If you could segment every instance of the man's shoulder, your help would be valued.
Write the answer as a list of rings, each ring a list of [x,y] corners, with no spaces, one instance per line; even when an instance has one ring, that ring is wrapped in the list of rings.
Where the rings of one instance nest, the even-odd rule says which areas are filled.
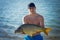
[[[43,18],[43,16],[39,14],[38,15],[37,13],[38,17]]]
[[[23,16],[23,18],[28,18],[28,15],[24,15],[26,16]]]
[[[44,20],[44,17],[42,15],[38,14],[38,19],[40,20]]]

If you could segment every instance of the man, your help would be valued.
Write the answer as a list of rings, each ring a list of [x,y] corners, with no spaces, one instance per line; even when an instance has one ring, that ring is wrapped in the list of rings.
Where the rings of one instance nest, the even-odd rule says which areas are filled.
[[[30,3],[28,6],[28,8],[29,14],[24,17],[23,20],[24,24],[33,24],[38,25],[43,28],[44,28],[44,20],[43,16],[40,15],[36,13],[36,7],[34,3]],[[24,37],[24,40],[43,40],[43,38],[40,34],[39,32],[36,33],[32,35],[34,36],[31,37],[27,35],[28,36]]]

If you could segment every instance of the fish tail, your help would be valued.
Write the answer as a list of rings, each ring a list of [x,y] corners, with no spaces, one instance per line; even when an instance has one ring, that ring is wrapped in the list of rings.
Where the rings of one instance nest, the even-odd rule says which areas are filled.
[[[48,37],[48,32],[52,29],[50,28],[45,28],[44,32]]]

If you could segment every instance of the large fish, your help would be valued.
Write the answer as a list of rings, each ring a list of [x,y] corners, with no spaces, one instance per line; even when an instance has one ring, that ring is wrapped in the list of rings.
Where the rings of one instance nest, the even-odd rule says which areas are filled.
[[[27,34],[31,36],[35,33],[38,32],[44,32],[47,36],[48,34],[48,32],[52,29],[50,28],[41,28],[40,26],[33,24],[25,24],[21,25],[16,31],[15,29],[15,33],[18,33]]]

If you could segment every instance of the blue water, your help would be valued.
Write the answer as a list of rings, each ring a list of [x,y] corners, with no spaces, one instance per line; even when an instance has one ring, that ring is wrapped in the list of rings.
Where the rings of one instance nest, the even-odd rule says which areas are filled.
[[[14,34],[14,30],[17,29],[22,24],[22,17],[25,15],[28,14],[28,8],[27,7],[28,4],[31,2],[34,2],[35,4],[37,9],[36,10],[38,14],[42,15],[44,17],[44,24],[45,24],[45,27],[49,27],[52,28],[53,31],[50,31],[50,33],[49,33],[50,35],[56,35],[56,34],[60,36],[60,0],[0,0],[0,36],[4,36],[5,35],[6,36],[6,35],[9,35],[9,36],[18,36]],[[22,35],[19,35],[20,37],[22,37]],[[3,33],[4,31],[6,34]],[[59,31],[58,31],[59,30]],[[58,32],[57,31],[58,31]],[[3,34],[2,34],[3,33]],[[58,33],[58,34],[57,33]],[[4,35],[3,34],[4,34]]]

